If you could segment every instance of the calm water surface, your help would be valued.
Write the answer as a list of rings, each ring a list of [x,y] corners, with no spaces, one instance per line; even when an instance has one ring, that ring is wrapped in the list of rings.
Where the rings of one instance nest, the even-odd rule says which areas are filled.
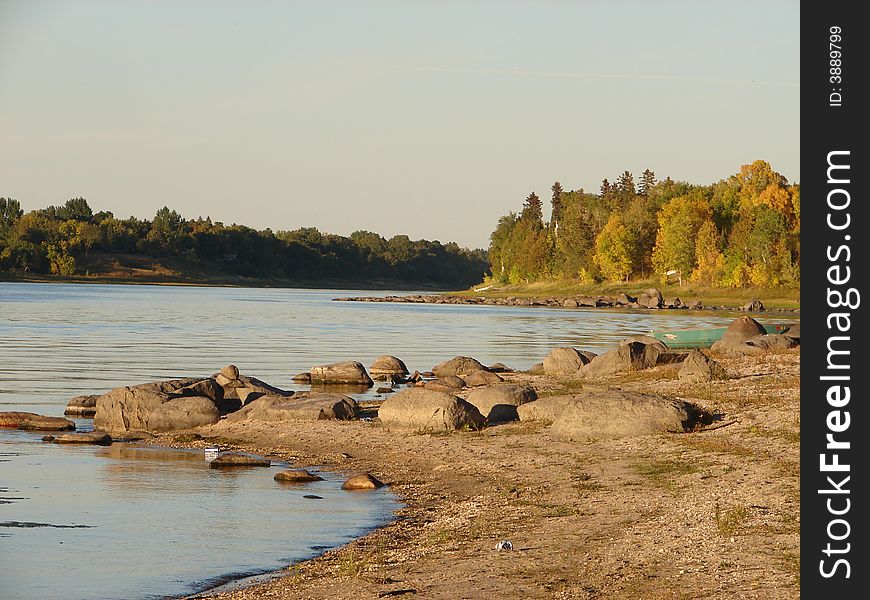
[[[0,410],[23,410],[59,416],[71,396],[104,392],[116,386],[177,377],[208,376],[225,364],[235,363],[243,373],[292,390],[291,376],[318,364],[355,359],[367,365],[379,354],[394,354],[421,372],[456,354],[472,355],[487,364],[499,361],[522,370],[539,361],[555,346],[570,345],[598,352],[628,335],[652,330],[722,325],[734,317],[720,314],[474,306],[330,302],[337,296],[372,295],[369,291],[215,288],[101,285],[0,283]],[[390,493],[363,495],[340,492],[340,479],[322,472],[326,480],[294,490],[276,484],[271,476],[278,467],[228,472],[208,469],[201,453],[156,450],[117,444],[107,448],[69,448],[40,442],[40,435],[0,430],[0,596],[7,598],[138,598],[185,594],[203,588],[221,576],[274,569],[341,543],[387,521],[397,505]],[[302,499],[303,493],[323,496],[320,500]],[[81,429],[90,429],[90,420],[81,420]]]

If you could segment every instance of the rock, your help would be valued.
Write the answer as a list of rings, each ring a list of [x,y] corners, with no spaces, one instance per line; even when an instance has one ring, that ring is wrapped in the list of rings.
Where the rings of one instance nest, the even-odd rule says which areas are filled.
[[[683,306],[682,300],[678,297],[671,298],[666,298],[663,302],[664,307],[671,309],[675,308],[679,308]]]
[[[562,302],[562,306],[568,308],[576,308],[578,307],[578,303],[576,300],[572,299],[567,299]]]
[[[229,386],[224,386],[224,398],[240,397],[241,390],[246,390],[249,395],[252,392],[259,393],[265,395],[279,395],[287,397],[293,396],[294,392],[275,387],[256,378],[240,375],[238,379]],[[235,397],[232,392],[235,392]]]
[[[746,303],[742,308],[743,311],[752,312],[760,312],[765,310],[763,303],[757,299],[753,299]]]
[[[568,395],[562,396],[551,396],[538,399],[518,406],[516,410],[520,421],[524,422],[531,421],[538,421],[550,424],[554,422],[558,417],[574,400],[574,396]]]
[[[649,335],[633,335],[619,342],[622,345],[633,342],[639,342],[644,344],[653,346],[664,352],[668,351],[669,349],[665,343],[657,338]]]
[[[414,373],[409,376],[408,379],[409,382],[413,382],[415,383],[421,381],[423,377],[419,371],[415,370]]]
[[[382,355],[375,359],[375,360],[369,368],[369,373],[374,380],[391,380],[395,377],[403,377],[410,374],[404,362],[394,356],[386,355]]]
[[[282,482],[293,483],[304,483],[323,480],[323,478],[311,473],[304,469],[290,469],[288,470],[280,471],[274,475],[274,480]]]
[[[311,375],[311,382],[315,384],[359,384],[371,386],[374,383],[361,363],[353,361],[346,361],[325,365],[312,367],[310,371]]]
[[[500,362],[489,365],[488,370],[495,373],[510,373],[515,370],[507,366]]]
[[[370,474],[366,474],[356,475],[351,477],[344,482],[342,486],[342,490],[372,490],[384,487],[385,484]]]
[[[209,463],[210,468],[253,467],[267,467],[271,466],[271,461],[261,457],[237,453],[226,453],[220,455]]]
[[[493,385],[473,390],[468,396],[466,401],[476,407],[488,422],[497,422],[512,421],[518,419],[517,407],[524,404],[529,403],[537,399],[537,393],[528,385],[502,384],[504,385]]]
[[[105,446],[113,444],[113,439],[108,433],[97,431],[92,432],[59,434],[53,438],[53,443],[64,444],[84,444],[103,445]]]
[[[41,438],[43,442],[52,442],[55,438],[55,436],[51,435],[46,435]]]
[[[550,434],[558,438],[579,441],[684,431],[693,424],[696,417],[695,411],[691,405],[679,400],[647,394],[617,390],[591,392],[575,395],[574,399],[556,419],[550,427]]]
[[[53,417],[40,415],[35,413],[15,411],[0,412],[0,428],[8,428],[24,430],[43,431],[62,431],[75,429],[75,422],[61,417]]]
[[[578,371],[578,376],[589,378],[609,376],[621,372],[643,370],[665,362],[671,362],[681,354],[663,352],[655,345],[649,345],[639,342],[628,342],[615,349],[598,356]]]
[[[235,380],[227,377],[220,372],[213,375],[213,377],[218,384],[219,385],[224,388],[229,387],[234,387],[233,384],[238,382]]]
[[[293,376],[292,381],[299,383],[308,384],[306,383],[311,383],[311,376],[310,372],[304,372]]]
[[[465,382],[468,387],[475,387],[497,383],[505,381],[499,375],[493,372],[489,371],[480,370],[465,376]]]
[[[448,376],[432,381],[426,382],[423,387],[429,389],[453,394],[465,387],[465,382],[462,378],[455,376]]]
[[[93,417],[96,412],[96,399],[100,396],[96,395],[84,395],[72,398],[68,403],[65,409],[64,414],[66,415],[84,417]]]
[[[637,302],[637,298],[632,297],[624,293],[620,293],[615,297],[615,302],[622,305],[629,305],[633,303]]]
[[[474,358],[461,356],[457,356],[432,368],[434,375],[440,378],[459,375],[467,375],[480,370],[487,370],[487,368]]]
[[[191,396],[197,396],[209,398],[216,404],[220,404],[224,397],[224,388],[213,378],[206,378],[179,388],[169,394],[172,396],[182,397]]]
[[[391,387],[378,387],[376,391],[376,393],[381,394],[386,394],[393,393],[395,390]]]
[[[554,348],[545,358],[543,362],[543,369],[546,374],[551,375],[570,375],[575,373],[582,367],[590,362],[591,358],[585,353],[571,347]]]
[[[467,428],[478,429],[484,425],[484,418],[475,406],[451,394],[420,388],[409,388],[387,398],[379,408],[378,415],[382,423],[389,427],[413,429],[420,431],[449,431]]]
[[[759,335],[765,335],[766,331],[762,325],[750,317],[743,316],[736,319],[729,325],[721,339],[714,343],[711,347],[712,352],[721,351],[727,352],[739,346],[748,340]]]
[[[544,367],[543,362],[539,362],[532,365],[526,372],[527,373],[533,375],[544,375]]]
[[[655,288],[650,288],[641,293],[636,302],[641,306],[647,308],[653,308],[655,309],[663,307],[663,298],[661,292]]]
[[[699,300],[697,300],[687,307],[691,310],[703,310],[704,308],[703,303]]]
[[[799,346],[799,337],[798,339],[781,334],[767,334],[754,337],[746,341],[744,345],[738,346],[737,349],[746,352],[746,346],[758,349],[762,351],[779,350],[784,350],[793,348]],[[753,353],[751,350],[745,353]]]
[[[183,430],[216,423],[220,420],[220,412],[212,399],[202,396],[192,396],[172,399],[157,406],[148,415],[146,419],[146,430],[160,432]]]
[[[202,380],[195,378],[187,378],[120,387],[98,397],[96,403],[96,412],[94,418],[94,427],[99,430],[106,431],[112,434],[125,432],[133,430],[147,430],[147,418],[153,410],[165,402],[169,401],[178,390]]]
[[[230,380],[239,380],[239,369],[234,365],[230,364],[222,368],[220,371],[221,374]]]
[[[692,349],[683,362],[678,372],[678,377],[681,382],[692,383],[698,383],[726,379],[728,378],[726,370],[716,361],[710,358],[699,349]]]
[[[345,420],[354,418],[357,406],[355,401],[350,397],[340,394],[320,392],[303,392],[290,397],[271,395],[262,396],[248,403],[240,410],[227,416],[227,420],[232,422],[243,421],[258,421],[273,422],[292,421]]]
[[[788,330],[785,331],[782,335],[789,338],[793,339],[800,343],[800,324],[799,322],[789,326]]]

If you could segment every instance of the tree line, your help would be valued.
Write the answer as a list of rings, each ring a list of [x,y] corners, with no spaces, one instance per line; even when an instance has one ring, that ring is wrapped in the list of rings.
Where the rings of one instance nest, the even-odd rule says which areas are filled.
[[[166,207],[159,209],[152,220],[133,217],[121,220],[108,211],[93,212],[85,198],[69,199],[65,204],[23,213],[19,201],[0,197],[0,270],[52,274],[67,276],[88,273],[93,267],[93,254],[146,256],[156,259],[177,258],[191,267],[206,266],[228,274],[257,278],[313,281],[331,279],[362,282],[374,279],[389,279],[403,282],[456,287],[466,287],[482,280],[488,267],[485,250],[469,250],[452,243],[422,240],[411,241],[405,234],[387,239],[369,231],[356,231],[348,237],[319,232],[316,228],[302,228],[290,231],[257,230],[241,225],[225,225],[210,218],[185,219],[177,212]]]
[[[653,171],[646,169],[637,180],[626,170],[612,182],[604,178],[597,194],[579,190],[565,191],[558,181],[551,187],[551,219],[544,222],[542,200],[534,191],[527,197],[520,212],[502,216],[490,237],[489,257],[493,279],[507,284],[549,279],[577,279],[586,283],[655,277],[673,281],[689,281],[711,286],[731,287],[800,285],[800,185],[790,183],[762,159],[742,166],[738,173],[710,185],[693,185],[666,179],[658,182]]]

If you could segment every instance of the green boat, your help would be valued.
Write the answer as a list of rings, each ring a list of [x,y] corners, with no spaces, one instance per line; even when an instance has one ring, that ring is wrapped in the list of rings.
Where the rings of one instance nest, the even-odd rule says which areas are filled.
[[[719,328],[694,329],[654,332],[648,334],[665,343],[669,348],[708,348],[723,337],[727,327],[717,327]],[[779,324],[762,324],[768,334],[781,334],[788,330],[791,324],[777,323]]]

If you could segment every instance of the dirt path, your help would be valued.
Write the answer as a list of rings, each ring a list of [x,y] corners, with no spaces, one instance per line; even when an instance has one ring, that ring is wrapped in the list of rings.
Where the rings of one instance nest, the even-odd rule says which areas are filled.
[[[384,597],[421,598],[663,598],[761,598],[771,600],[799,597],[799,349],[759,357],[721,360],[733,377],[726,382],[680,385],[674,367],[661,367],[602,382],[610,386],[672,394],[698,404],[721,417],[709,431],[580,443],[552,440],[544,426],[521,423],[506,424],[475,432],[434,435],[389,431],[377,422],[317,422],[296,426],[221,422],[200,432],[213,442],[284,459],[301,466],[320,465],[346,472],[373,472],[408,503],[394,523],[346,546],[285,570],[286,576],[246,589],[218,596],[222,599],[285,598],[343,598],[362,600]],[[514,375],[533,384],[541,394],[578,390],[578,382]],[[511,540],[513,551],[496,551],[499,540]],[[170,436],[156,443],[173,443]]]

